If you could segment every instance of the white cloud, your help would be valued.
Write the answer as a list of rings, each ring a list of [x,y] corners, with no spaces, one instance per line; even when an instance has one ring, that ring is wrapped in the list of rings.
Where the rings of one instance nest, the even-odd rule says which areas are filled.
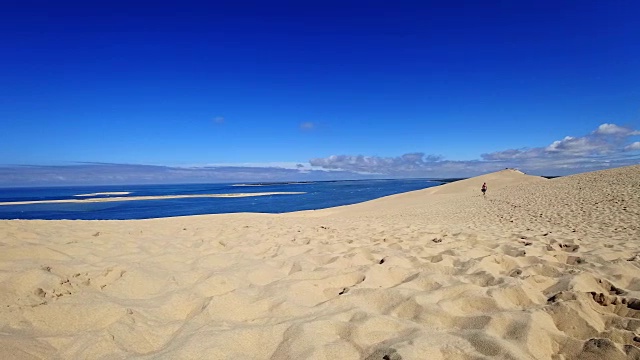
[[[447,161],[437,156],[426,156],[422,153],[411,153],[396,157],[382,157],[355,155],[335,155],[324,158],[311,160],[310,164],[327,169],[339,169],[364,173],[388,174],[390,176],[438,177],[445,176],[467,176],[508,167],[541,174],[560,174],[591,170],[599,168],[636,164],[640,162],[637,156],[628,152],[639,148],[639,143],[628,144],[628,137],[635,135],[638,131],[613,124],[602,124],[594,131],[582,137],[567,136],[544,147],[516,149],[509,149],[491,153],[481,154],[481,160],[469,161]]]
[[[217,124],[221,124],[225,122],[225,118],[221,116],[218,116],[213,119],[213,122]]]
[[[525,148],[523,149],[510,149],[502,151],[485,154],[480,155],[484,160],[491,161],[509,160],[518,159],[525,159],[537,157],[540,153],[544,151],[542,148],[538,148],[530,149]]]
[[[481,155],[484,160],[493,161],[495,160],[536,159],[552,158],[557,160],[562,158],[567,159],[572,158],[605,156],[619,154],[623,151],[628,137],[634,135],[639,132],[630,128],[618,126],[614,124],[602,124],[594,131],[584,136],[580,137],[567,136],[560,140],[555,141],[543,148],[519,149],[512,149]]]
[[[566,155],[583,155],[603,153],[610,151],[610,144],[595,137],[583,137],[575,138],[567,135],[564,139],[554,142],[545,148],[545,151],[552,153],[562,153]]]
[[[507,168],[518,168],[526,172],[541,175],[560,175],[640,163],[640,141],[631,142],[630,137],[638,134],[637,130],[620,127],[614,124],[603,124],[596,130],[582,137],[568,136],[543,147],[514,149],[482,154],[480,160],[457,161],[444,160],[441,156],[414,152],[395,157],[352,155],[334,155],[324,158],[311,159],[309,163],[291,162],[232,163],[202,164],[178,167],[164,166],[95,163],[63,166],[0,166],[0,186],[25,186],[75,184],[109,184],[213,182],[282,181],[403,177],[459,177],[475,175]]]
[[[177,168],[201,168],[224,167],[241,167],[264,168],[270,168],[293,169],[298,169],[300,164],[299,162],[253,162],[231,163],[217,163],[191,164],[179,166],[174,166]],[[309,168],[308,164],[306,167]]]
[[[313,122],[304,122],[300,124],[300,129],[302,130],[309,131],[315,129],[317,126],[317,124]]]
[[[605,123],[600,125],[593,133],[597,135],[618,135],[623,136],[636,135],[640,135],[640,131],[635,131],[627,127],[623,127],[613,124]]]
[[[640,141],[636,142],[634,142],[630,144],[624,148],[627,152],[628,151],[640,150]]]
[[[333,155],[326,158],[318,158],[310,160],[310,165],[328,169],[338,169],[352,171],[359,173],[386,174],[390,174],[394,173],[399,174],[409,173],[426,169],[431,165],[441,160],[441,156],[431,155],[426,155],[423,153],[409,153],[396,157],[387,157],[354,155]]]
[[[99,163],[84,163],[75,165],[55,166],[0,166],[0,186],[38,186],[61,185],[100,184],[126,184],[199,183],[241,182],[274,182],[355,179],[361,179],[366,177],[352,172],[338,171],[327,171],[314,169],[309,166],[289,168],[274,166],[214,166],[180,167]]]

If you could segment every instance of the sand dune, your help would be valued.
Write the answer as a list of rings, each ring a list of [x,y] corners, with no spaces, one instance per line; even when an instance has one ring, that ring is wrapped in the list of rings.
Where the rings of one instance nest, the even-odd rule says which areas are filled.
[[[507,170],[445,185],[337,208],[284,214],[228,214],[131,221],[0,221],[0,358],[7,359],[368,359],[639,359],[640,351],[640,165],[549,180]],[[483,181],[490,187],[485,198],[479,190]]]

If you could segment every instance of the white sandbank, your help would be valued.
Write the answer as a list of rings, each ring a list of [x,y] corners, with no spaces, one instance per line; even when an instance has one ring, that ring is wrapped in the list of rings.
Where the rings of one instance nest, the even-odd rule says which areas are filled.
[[[304,194],[304,192],[262,192],[260,193],[240,193],[218,194],[204,194],[182,195],[149,196],[112,197],[108,198],[67,199],[57,200],[18,201],[10,202],[0,202],[0,206],[15,205],[40,204],[47,203],[76,203],[99,202],[133,201],[170,199],[191,198],[219,198],[242,197],[262,196],[279,195],[287,195]]]
[[[80,197],[101,196],[105,196],[122,195],[127,195],[131,193],[132,192],[121,191],[119,192],[100,192],[84,194],[78,194],[73,196]]]

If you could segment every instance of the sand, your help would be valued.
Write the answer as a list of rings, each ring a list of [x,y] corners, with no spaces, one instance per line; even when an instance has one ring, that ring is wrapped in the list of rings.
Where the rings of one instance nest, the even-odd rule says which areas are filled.
[[[120,196],[104,198],[67,199],[53,200],[16,201],[8,202],[0,202],[0,206],[21,205],[52,203],[79,203],[102,202],[140,201],[170,199],[193,198],[219,198],[242,197],[267,196],[278,195],[292,195],[303,194],[306,192],[261,192],[259,193],[236,193],[212,194],[173,195],[151,196],[132,196],[122,197]]]
[[[97,192],[95,193],[79,194],[73,196],[80,197],[84,197],[101,196],[105,196],[124,195],[128,195],[132,192],[123,191],[120,191],[116,192]]]
[[[5,359],[484,359],[640,359],[640,165],[547,180],[510,170],[345,207],[285,214],[228,214],[131,221],[0,221],[0,358]],[[486,181],[489,189],[485,198],[480,194],[480,187]]]

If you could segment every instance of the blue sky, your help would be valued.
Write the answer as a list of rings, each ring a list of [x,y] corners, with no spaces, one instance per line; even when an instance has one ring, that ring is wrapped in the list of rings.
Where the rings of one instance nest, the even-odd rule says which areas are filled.
[[[147,182],[248,180],[318,178],[469,176],[509,166],[540,174],[565,174],[640,162],[640,92],[640,4],[633,1],[592,2],[574,1],[503,2],[355,1],[160,2],[22,1],[4,5],[0,17],[0,84],[0,184],[71,182],[75,174],[87,174],[83,182]],[[146,165],[160,170],[156,177],[140,178]],[[175,177],[167,173],[177,169],[200,175]]]

